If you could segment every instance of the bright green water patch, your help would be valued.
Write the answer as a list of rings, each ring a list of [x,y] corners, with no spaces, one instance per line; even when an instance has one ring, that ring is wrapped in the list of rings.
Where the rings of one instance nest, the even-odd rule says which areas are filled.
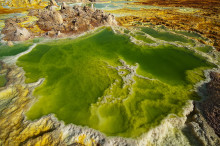
[[[140,40],[146,43],[154,43],[156,42],[150,39],[145,36],[143,36],[145,35],[140,32],[139,32],[136,34],[132,35],[135,39]]]
[[[150,35],[155,38],[161,39],[167,41],[173,42],[174,41],[179,41],[185,43],[192,43],[193,41],[186,38],[182,36],[173,34],[169,32],[161,32],[157,31],[152,28],[148,27],[144,27],[143,29],[142,27],[142,31]]]
[[[206,46],[204,47],[197,47],[196,49],[205,53],[207,53],[213,50],[211,46]]]
[[[34,38],[33,41],[33,43],[38,43],[44,40],[44,38]]]
[[[124,28],[124,33],[127,34],[130,32],[129,30],[125,29]]]
[[[6,85],[7,81],[6,76],[5,75],[1,75],[0,73],[0,87],[4,87]]]
[[[183,35],[195,38],[202,38],[200,34],[199,36],[199,34],[194,32],[180,31],[175,31],[176,33],[183,34]]]
[[[6,76],[5,74],[0,74],[0,87],[1,87],[5,86],[7,81]],[[2,65],[0,63],[0,72],[2,69]]]
[[[188,99],[198,99],[197,95],[191,90],[197,81],[205,78],[201,70],[214,67],[213,65],[205,61],[205,59],[188,50],[169,45],[156,47],[140,46],[131,43],[129,37],[121,35],[114,34],[112,30],[104,29],[103,31],[84,37],[73,40],[65,40],[37,45],[31,52],[23,56],[18,59],[17,65],[22,67],[26,73],[26,83],[36,82],[39,78],[45,78],[44,83],[34,91],[34,95],[39,99],[26,114],[29,119],[33,120],[53,112],[58,118],[66,123],[73,123],[77,125],[89,126],[111,136],[136,137],[147,131],[151,128],[159,124],[168,114],[173,113],[181,116],[181,110]],[[129,66],[123,65],[118,59],[123,59]],[[150,80],[141,76],[153,78],[157,80]],[[138,74],[143,76],[135,75],[134,70],[136,70]]]
[[[33,44],[30,43],[25,43],[21,44],[17,44],[11,47],[6,45],[1,45],[0,48],[0,58],[4,56],[13,56],[25,51]]]

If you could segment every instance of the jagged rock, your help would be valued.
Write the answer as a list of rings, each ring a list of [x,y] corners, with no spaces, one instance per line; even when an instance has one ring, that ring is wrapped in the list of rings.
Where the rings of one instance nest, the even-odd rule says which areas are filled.
[[[51,6],[49,9],[50,11],[54,11],[55,12],[57,7],[55,6]]]
[[[50,0],[49,5],[45,7],[47,8],[46,9],[53,11],[55,11],[56,7],[58,7],[58,6],[55,0]]]
[[[5,35],[3,39],[10,41],[20,41],[29,40],[27,39],[31,38],[31,34],[26,28],[22,28],[16,23],[21,23],[19,22],[27,20],[25,19],[10,18],[8,18],[10,19],[6,19],[5,23],[5,27],[3,28],[2,33]]]
[[[50,0],[50,5],[53,6],[58,6],[55,0]]]
[[[53,29],[55,30],[60,29],[59,26],[63,23],[63,19],[61,15],[58,11],[52,11],[45,9],[39,12],[39,20],[37,21],[37,25],[43,30],[49,31]]]
[[[117,23],[114,16],[113,15],[104,13],[102,10],[95,10],[92,8],[87,6],[81,7],[83,6],[77,6],[71,7],[69,6],[65,3],[63,3],[60,10],[56,10],[56,8],[52,5],[56,5],[55,4],[52,0],[51,3],[47,8],[43,9],[34,10],[30,10],[28,15],[31,16],[35,16],[39,19],[36,21],[36,25],[38,25],[38,27],[42,32],[37,33],[33,32],[32,35],[39,35],[44,36],[44,35],[52,37],[56,37],[58,32],[64,34],[70,35],[74,34],[78,34],[95,28],[96,27],[106,25],[117,25]],[[14,41],[24,40],[29,39],[31,35],[26,28],[22,28],[16,23],[20,23],[24,21],[26,21],[22,19],[12,19],[5,21],[5,27],[2,32],[3,34],[7,34],[5,38],[5,40]]]
[[[69,7],[64,1],[61,6],[61,10],[66,9]]]
[[[56,34],[58,36],[62,35],[61,34],[59,30]]]
[[[201,109],[203,112],[204,116],[207,121],[207,122],[214,130],[216,134],[220,137],[220,125],[219,127],[220,119],[220,73],[215,72],[211,72],[210,75],[211,80],[210,82],[206,84],[208,94],[208,98],[204,101],[201,104],[200,102]]]
[[[8,41],[7,44],[9,46],[13,46],[13,42],[12,41]]]
[[[53,12],[52,16],[54,21],[58,23],[58,24],[62,24],[63,23],[63,19],[60,13],[56,11],[54,12]]]
[[[1,33],[6,35],[5,37],[7,38],[8,36],[7,35],[9,35],[15,31],[16,30],[16,26],[17,28],[18,26],[15,19],[6,19],[5,22],[5,26],[2,30],[1,32],[3,32]]]
[[[28,40],[30,38],[30,34],[28,30],[25,28],[19,28],[17,27],[15,33],[14,34],[14,38],[15,39],[11,38],[16,41],[21,41]]]
[[[56,30],[57,32],[59,31],[62,33],[80,33],[94,28],[103,25],[117,25],[117,23],[113,15],[109,14],[105,14],[103,11],[99,10],[95,10],[89,7],[85,6],[84,7],[78,6],[71,7],[63,3],[61,7],[61,9],[62,10],[53,12],[49,10],[45,9],[41,11],[37,17],[40,19],[37,22],[37,23],[41,30],[47,31]]]
[[[29,11],[28,16],[35,16],[39,15],[40,10],[38,9],[32,9],[30,10]]]

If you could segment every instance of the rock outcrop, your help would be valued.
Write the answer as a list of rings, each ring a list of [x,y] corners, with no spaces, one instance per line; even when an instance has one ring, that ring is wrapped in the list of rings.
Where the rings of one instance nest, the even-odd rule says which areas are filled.
[[[10,18],[5,21],[5,26],[2,32],[5,36],[6,37],[2,38],[8,41],[21,41],[26,40],[33,37],[40,36],[51,36],[49,37],[66,36],[82,33],[100,26],[107,25],[117,25],[117,23],[114,16],[113,15],[104,13],[102,10],[95,10],[87,6],[82,7],[80,6],[69,7],[66,3],[63,3],[60,10],[56,10],[54,7],[56,4],[51,1],[51,4],[44,9],[35,9],[30,10],[28,15],[31,16],[35,16],[39,19],[35,22],[33,22],[33,25],[37,25],[41,32],[45,32],[36,34],[38,33],[31,32],[31,29],[27,28],[23,28],[18,24],[26,20],[15,18]],[[60,34],[64,34],[65,35],[60,35]],[[34,26],[29,26],[32,27]]]
[[[59,31],[62,33],[80,33],[94,28],[103,25],[116,25],[116,22],[113,15],[109,14],[105,14],[103,11],[99,10],[95,10],[89,7],[85,6],[84,7],[78,6],[71,7],[69,6],[65,3],[63,3],[61,7],[61,10],[57,11],[52,11],[47,9],[41,10],[36,16],[40,19],[36,22],[39,27],[39,28],[45,31],[53,31],[57,32]]]
[[[207,122],[214,130],[216,134],[220,137],[220,125],[219,127],[220,119],[220,73],[215,72],[211,72],[210,75],[211,81],[208,83],[206,85],[207,90],[208,98],[201,103],[200,106],[201,109]]]
[[[25,28],[20,27],[18,24],[19,23],[22,21],[25,21],[25,19],[24,19],[10,18],[12,19],[7,19],[5,22],[6,27],[3,28],[2,33],[2,34],[6,34],[5,35],[4,39],[8,41],[20,41],[29,40],[27,39],[31,38],[31,33]]]
[[[55,0],[50,0],[50,5],[54,6],[58,6]]]

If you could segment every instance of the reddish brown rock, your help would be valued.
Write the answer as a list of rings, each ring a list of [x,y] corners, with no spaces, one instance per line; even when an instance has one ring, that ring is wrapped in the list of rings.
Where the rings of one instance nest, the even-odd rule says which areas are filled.
[[[220,137],[220,73],[212,72],[210,74],[211,80],[206,86],[207,88],[208,98],[201,103],[200,105],[204,115],[206,119],[208,124],[213,128],[216,134]]]
[[[18,21],[13,19],[9,19],[5,21],[5,27],[2,32],[5,36],[4,40],[12,41],[16,41],[25,40],[29,39],[31,35],[36,36],[45,36],[56,37],[58,36],[57,34],[66,34],[64,35],[59,35],[59,36],[59,37],[69,35],[78,34],[95,28],[100,26],[107,25],[117,25],[117,23],[114,16],[108,13],[108,14],[105,13],[101,10],[95,10],[92,8],[85,6],[84,7],[78,6],[71,7],[63,3],[61,7],[61,10],[57,11],[52,6],[47,8],[43,9],[30,10],[28,15],[31,16],[35,16],[39,19],[37,21],[33,23],[33,25],[37,25],[40,30],[39,33],[33,32],[34,33],[29,32],[26,28],[22,28],[17,24],[23,21],[21,19],[18,23]]]

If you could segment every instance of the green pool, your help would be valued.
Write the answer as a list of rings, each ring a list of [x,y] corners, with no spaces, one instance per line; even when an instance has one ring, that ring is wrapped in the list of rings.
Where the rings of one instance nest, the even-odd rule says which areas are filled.
[[[209,63],[202,57],[184,48],[180,48],[170,45],[162,45],[157,47],[139,46],[131,43],[129,37],[124,35],[114,34],[111,29],[105,27],[102,31],[87,35],[73,40],[69,39],[56,41],[37,45],[31,52],[19,58],[16,64],[24,69],[27,83],[37,82],[40,78],[45,78],[43,84],[36,88],[33,95],[37,98],[36,102],[26,114],[29,119],[33,120],[47,114],[54,113],[59,120],[63,120],[66,124],[71,123],[78,125],[87,126],[98,130],[109,136],[118,136],[135,138],[146,132],[151,128],[157,126],[168,114],[172,113],[181,116],[182,108],[188,99],[199,99],[193,90],[193,85],[204,78],[203,71],[205,69],[214,68],[213,64]]]
[[[15,45],[11,47],[6,45],[0,45],[0,58],[7,56],[13,56],[25,51],[33,44],[29,42],[24,42],[26,43],[15,44]]]

